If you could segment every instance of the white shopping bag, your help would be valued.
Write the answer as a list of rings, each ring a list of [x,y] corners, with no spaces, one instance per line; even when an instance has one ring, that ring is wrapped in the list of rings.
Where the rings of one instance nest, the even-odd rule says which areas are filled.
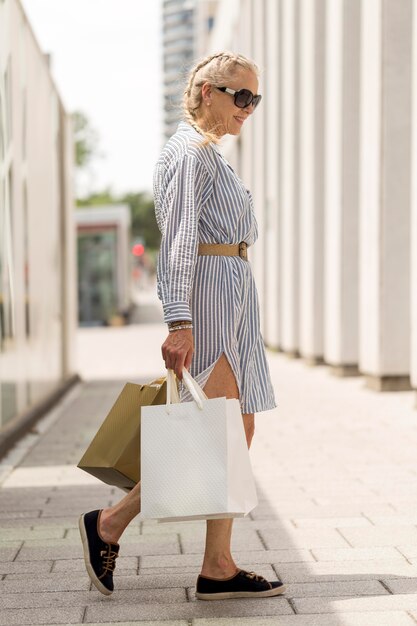
[[[173,370],[167,370],[167,401],[166,405],[142,406],[141,411],[141,517],[169,521],[243,517],[256,507],[258,502],[239,402],[237,399],[228,399],[224,397],[209,399],[187,370],[183,367],[183,380],[194,400],[180,404]]]

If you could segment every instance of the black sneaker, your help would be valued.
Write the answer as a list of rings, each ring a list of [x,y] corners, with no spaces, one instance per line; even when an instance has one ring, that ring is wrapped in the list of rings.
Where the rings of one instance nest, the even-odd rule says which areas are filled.
[[[213,600],[237,598],[269,597],[281,594],[285,591],[285,586],[280,580],[270,582],[261,576],[251,572],[240,569],[237,573],[230,577],[225,579],[219,579],[207,577],[200,575],[198,576],[196,588],[196,598],[203,600]]]
[[[90,578],[97,589],[102,593],[109,596],[113,591],[114,587],[113,582],[113,572],[115,568],[115,560],[118,556],[119,548],[119,544],[107,543],[101,537],[99,531],[99,521],[101,510],[95,510],[79,516],[79,528],[83,545],[85,565]]]

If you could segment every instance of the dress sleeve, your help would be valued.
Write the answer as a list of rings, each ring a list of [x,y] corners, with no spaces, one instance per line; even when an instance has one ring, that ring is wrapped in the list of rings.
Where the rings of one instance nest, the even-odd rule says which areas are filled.
[[[206,168],[194,155],[186,154],[179,160],[174,173],[160,200],[157,216],[158,222],[162,235],[157,264],[157,290],[158,296],[162,303],[165,323],[176,320],[192,320],[190,309],[190,299],[198,248],[198,223],[203,203],[206,199],[210,176]]]

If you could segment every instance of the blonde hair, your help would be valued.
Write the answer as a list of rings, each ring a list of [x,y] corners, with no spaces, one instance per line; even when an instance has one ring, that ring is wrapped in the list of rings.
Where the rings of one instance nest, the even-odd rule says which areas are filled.
[[[242,55],[227,51],[223,51],[208,56],[199,60],[189,71],[187,84],[183,93],[182,106],[183,117],[199,132],[206,138],[201,143],[201,147],[211,143],[219,144],[219,139],[215,133],[215,126],[206,131],[197,125],[196,116],[202,102],[202,93],[201,88],[205,81],[216,87],[227,86],[227,82],[234,76],[237,68],[242,68],[250,70],[258,76],[260,71],[258,65],[250,59]]]

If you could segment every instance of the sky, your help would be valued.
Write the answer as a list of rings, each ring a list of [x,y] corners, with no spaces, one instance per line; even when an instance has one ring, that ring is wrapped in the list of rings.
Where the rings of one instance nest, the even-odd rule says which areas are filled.
[[[21,0],[41,49],[52,56],[51,70],[65,108],[69,113],[78,110],[86,114],[100,138],[99,151],[104,154],[93,163],[89,174],[78,179],[78,195],[84,195],[87,190],[94,191],[109,187],[117,194],[142,191],[152,192],[152,177],[153,167],[162,146],[162,17],[160,0]]]

